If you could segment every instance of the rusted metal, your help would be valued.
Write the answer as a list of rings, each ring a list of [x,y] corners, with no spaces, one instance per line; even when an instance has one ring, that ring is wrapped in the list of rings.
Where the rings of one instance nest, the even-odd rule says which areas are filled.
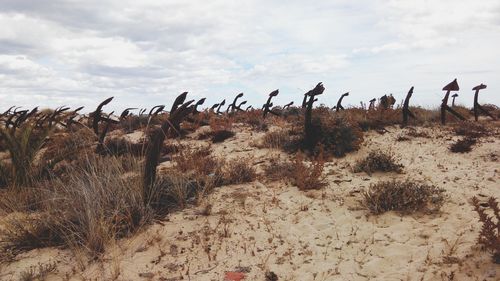
[[[248,101],[245,100],[245,101],[240,102],[237,106],[233,107],[233,112],[236,111],[243,111],[245,110],[241,109],[241,106],[245,105],[245,103],[246,105]]]
[[[218,115],[224,114],[221,112],[221,110],[222,106],[225,105],[226,100],[225,99],[220,103],[219,104],[217,108],[216,113]]]
[[[229,113],[235,111],[237,107],[236,104],[238,99],[242,97],[244,95],[243,93],[239,93],[234,99],[233,101],[228,107],[226,111],[226,113]]]
[[[124,119],[130,115],[130,111],[133,110],[139,109],[137,108],[126,108],[125,111],[124,109],[120,115],[119,120],[123,120]]]
[[[459,95],[455,93],[455,94],[452,95],[452,107],[455,107],[455,98],[459,96]]]
[[[199,100],[193,105],[192,114],[196,115],[200,113],[200,111],[198,109],[199,106],[203,105],[206,100],[206,98],[203,98]]]
[[[404,101],[402,112],[403,116],[402,127],[406,127],[408,124],[409,117],[416,119],[416,117],[409,109],[409,103],[413,93],[414,87],[412,86],[408,92],[406,97]]]
[[[92,127],[94,132],[98,137],[99,133],[99,123],[101,120],[101,118],[102,108],[113,100],[113,97],[109,97],[111,98],[108,98],[99,104],[95,111],[89,115],[93,118]]]
[[[284,105],[283,108],[283,110],[286,110],[287,109],[295,103],[293,101],[289,103]]]
[[[192,102],[188,102],[177,107],[175,111],[171,112],[166,122],[163,122],[160,128],[154,130],[150,137],[146,151],[145,166],[143,181],[143,189],[144,191],[143,198],[146,204],[150,204],[152,197],[152,189],[156,179],[156,169],[159,163],[161,148],[166,137],[169,131],[173,129],[172,124],[180,124],[191,112],[189,107]]]
[[[165,106],[163,105],[159,105],[152,107],[148,114],[148,116],[155,116],[160,113],[160,112],[164,110]]]
[[[349,92],[347,92],[342,95],[341,96],[339,99],[335,108],[337,112],[341,110],[344,110],[344,107],[342,106],[342,102],[344,98],[344,97],[349,96]]]
[[[314,102],[317,101],[316,96],[323,94],[325,89],[321,81],[315,88],[307,92],[306,95],[308,98],[306,105],[305,115],[304,130],[305,139],[304,137],[304,143],[306,147],[310,148],[314,145],[313,140],[313,135],[314,133],[312,123],[312,111]]]
[[[441,122],[444,126],[446,123],[446,111],[450,112],[451,113],[456,117],[461,120],[465,120],[465,118],[457,112],[450,107],[448,106],[448,102],[449,96],[451,91],[459,91],[459,86],[456,78],[454,80],[441,89],[446,92],[445,96],[442,101],[441,108]]]
[[[479,111],[483,112],[484,114],[488,116],[494,120],[496,120],[496,117],[495,117],[481,106],[478,102],[478,99],[479,91],[487,88],[487,86],[483,84],[481,84],[471,89],[475,91],[474,100],[474,113],[475,121],[478,121],[479,113]]]
[[[171,113],[177,110],[178,107],[182,104],[183,104],[187,96],[188,92],[184,92],[181,94],[175,99],[170,111]]]
[[[262,109],[263,111],[263,115],[264,119],[266,117],[268,113],[272,114],[276,116],[280,116],[280,114],[272,110],[273,104],[271,101],[273,97],[277,96],[279,92],[278,88],[277,90],[272,91],[269,95],[268,99],[265,104],[264,104]]]
[[[374,98],[369,101],[369,105],[368,110],[374,110],[375,108],[375,106],[376,98]]]
[[[390,96],[385,95],[380,98],[380,108],[384,110],[391,109],[395,103],[396,101],[392,94],[388,95]]]

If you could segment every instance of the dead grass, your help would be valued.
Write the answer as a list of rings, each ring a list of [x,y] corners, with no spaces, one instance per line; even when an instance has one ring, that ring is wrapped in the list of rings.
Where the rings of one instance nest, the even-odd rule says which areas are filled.
[[[476,138],[485,137],[491,134],[491,128],[488,128],[482,124],[478,123],[468,122],[462,122],[458,124],[457,124],[453,127],[453,131],[454,131],[456,135],[461,136],[472,138]]]
[[[325,163],[321,155],[315,158],[314,157],[309,165],[304,162],[305,158],[302,153],[298,153],[295,158],[293,163],[292,182],[297,187],[301,190],[305,190],[320,189],[325,186],[327,183],[323,174],[324,164]]]
[[[354,166],[353,171],[356,173],[361,172],[365,172],[370,175],[374,172],[391,172],[402,173],[404,165],[398,163],[398,161],[393,154],[379,150],[374,150],[369,153],[366,157],[357,161]]]
[[[285,160],[279,157],[271,159],[269,164],[264,167],[264,180],[269,181],[276,181],[283,180],[287,181],[291,179],[293,175],[294,169],[294,163],[288,160]]]
[[[205,175],[212,173],[219,164],[215,157],[211,156],[211,149],[209,145],[205,147],[195,148],[186,148],[181,150],[173,157],[174,167],[178,170],[182,172],[194,171],[198,174]]]
[[[456,141],[455,143],[451,144],[449,148],[451,152],[456,153],[466,153],[472,151],[472,147],[477,143],[476,139],[472,137],[466,137]]]
[[[423,211],[424,212],[433,212],[438,211],[444,202],[445,198],[444,193],[444,189],[437,188],[436,186],[421,183],[408,179],[405,181],[399,181],[395,180],[389,181],[384,181],[370,185],[369,189],[363,194],[364,196],[362,203],[365,207],[369,209],[372,214],[380,214],[389,211],[395,211],[404,214]]]
[[[291,140],[290,131],[288,130],[274,130],[276,131],[271,131],[266,133],[262,138],[257,147],[261,148],[283,149],[290,145]]]
[[[58,245],[86,250],[94,258],[104,251],[111,241],[132,234],[151,219],[152,211],[149,207],[144,205],[140,173],[140,163],[136,161],[136,169],[132,172],[125,171],[122,159],[111,157],[104,158],[94,155],[89,155],[85,162],[80,165],[71,166],[67,175],[63,178],[54,178],[48,182],[41,183],[42,186],[30,191],[41,194],[39,212],[28,215],[12,217],[0,235],[2,243],[1,247],[4,252],[16,253],[39,247]]]
[[[314,155],[319,155],[319,151],[322,150],[325,157],[333,156],[338,157],[343,157],[347,153],[358,150],[363,142],[363,133],[356,123],[351,121],[347,118],[343,117],[335,116],[330,113],[318,116],[313,118],[313,132],[314,139],[310,141],[314,146],[306,148],[314,153]]]
[[[239,158],[228,161],[224,166],[223,171],[223,182],[228,185],[233,184],[237,184],[251,182],[255,180],[257,176],[256,170],[252,165],[252,159],[246,158]]]

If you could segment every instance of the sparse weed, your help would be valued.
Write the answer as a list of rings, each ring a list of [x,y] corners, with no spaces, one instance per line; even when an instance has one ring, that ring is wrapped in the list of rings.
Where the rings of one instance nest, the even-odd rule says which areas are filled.
[[[35,266],[31,266],[26,270],[21,272],[20,275],[20,281],[33,281],[37,280],[42,281],[46,279],[47,275],[48,275],[56,270],[57,266],[58,265],[54,262],[46,264],[39,263]]]
[[[486,250],[490,251],[493,255],[493,261],[498,264],[500,264],[500,206],[498,200],[492,197],[490,197],[486,204],[484,203],[481,204],[477,198],[478,197],[472,197],[472,204],[475,210],[479,216],[479,220],[482,224],[478,239],[478,243],[482,245]]]

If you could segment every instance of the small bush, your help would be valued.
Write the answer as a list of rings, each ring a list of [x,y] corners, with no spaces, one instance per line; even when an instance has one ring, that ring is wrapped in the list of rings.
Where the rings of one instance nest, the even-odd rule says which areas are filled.
[[[54,179],[47,184],[44,202],[44,219],[51,221],[51,229],[64,239],[64,244],[68,246],[85,248],[89,254],[96,255],[104,251],[108,243],[114,239],[126,236],[134,232],[151,218],[151,212],[144,204],[140,175],[141,167],[137,160],[134,172],[127,172],[123,169],[123,165],[118,158],[110,157],[102,158],[90,155],[82,166],[74,166],[65,179]]]
[[[235,134],[235,133],[231,131],[227,130],[219,130],[212,132],[212,134],[211,139],[212,143],[219,143],[223,142],[228,139],[236,135]]]
[[[317,156],[320,148],[326,156],[332,155],[336,157],[343,157],[346,153],[358,150],[363,140],[363,134],[360,128],[355,124],[343,117],[333,116],[329,114],[325,114],[313,119],[313,132],[314,139],[311,140],[312,147],[305,147],[309,150],[313,150],[314,154]]]
[[[185,172],[192,171],[199,175],[207,175],[214,172],[216,168],[220,165],[219,161],[212,156],[210,147],[201,147],[203,148],[192,149],[188,149],[188,148],[180,150],[178,154],[173,157],[174,167],[181,172]]]
[[[489,251],[493,254],[493,259],[495,263],[500,264],[500,208],[498,200],[492,197],[488,201],[485,207],[481,206],[478,199],[476,197],[472,197],[472,204],[475,210],[479,216],[479,220],[482,224],[478,239],[478,243],[484,246],[485,249]],[[489,209],[489,214],[488,215],[488,210]]]
[[[292,162],[287,160],[283,160],[280,158],[272,158],[269,164],[264,167],[264,171],[265,179],[269,181],[287,180],[292,178],[294,170],[294,166]]]
[[[375,150],[370,152],[366,157],[357,161],[354,167],[354,172],[358,173],[363,171],[370,175],[374,172],[394,172],[401,173],[404,166],[401,164],[397,163],[397,159],[395,159],[394,155],[379,150]]]
[[[477,123],[469,122],[461,122],[460,124],[456,125],[453,129],[456,135],[461,136],[472,138],[477,138],[484,137],[489,135],[489,132],[487,128],[483,125]]]
[[[14,212],[30,212],[38,210],[40,208],[42,199],[39,188],[26,187],[21,188],[0,190],[0,215],[8,214]]]
[[[54,229],[54,222],[51,217],[42,218],[40,214],[25,215],[17,214],[4,221],[3,226],[0,230],[0,261],[8,260],[22,252],[38,248],[54,246],[64,245],[64,239],[57,230]]]
[[[317,158],[313,159],[310,165],[306,165],[304,162],[304,155],[298,152],[293,163],[293,168],[291,176],[292,178],[293,184],[299,188],[299,190],[304,190],[319,189],[323,187],[327,184],[323,175],[324,163],[321,152]]]
[[[110,137],[105,140],[104,147],[104,154],[107,154],[116,156],[120,156],[126,154],[130,154],[136,156],[140,156],[144,155],[147,146],[148,145],[142,142],[137,143],[129,141],[129,140],[123,137]]]
[[[286,130],[278,130],[274,131],[271,131],[266,133],[263,137],[259,146],[259,147],[268,148],[279,149],[287,147],[291,141],[290,132]]]
[[[268,130],[268,126],[265,119],[262,116],[262,110],[249,110],[251,111],[237,112],[234,116],[235,122],[248,124],[249,125],[255,130],[260,131],[266,131]]]
[[[36,157],[46,142],[47,138],[53,130],[46,128],[42,128],[38,129],[34,124],[26,123],[15,130],[0,128],[0,136],[10,156],[10,163],[7,164],[0,160],[0,182],[5,183],[11,187],[27,186],[38,179],[42,171],[43,165],[37,165],[36,161]]]
[[[223,129],[219,129],[221,130],[213,130],[206,132],[202,133],[198,136],[198,140],[203,140],[210,139],[212,143],[221,143],[230,138],[236,135],[235,134],[235,133],[229,130]]]
[[[389,211],[396,211],[404,214],[419,211],[433,212],[439,210],[444,201],[444,190],[431,185],[418,183],[410,180],[402,181],[392,180],[394,181],[385,181],[370,185],[369,189],[364,194],[364,205],[374,214],[380,214]]]
[[[454,153],[464,153],[469,152],[472,150],[472,146],[476,144],[477,140],[474,138],[470,137],[466,137],[458,140],[450,146],[450,151]]]
[[[418,130],[415,128],[411,127],[409,128],[408,129],[407,136],[411,137],[420,138],[430,138],[430,135],[425,131],[420,129]]]
[[[161,175],[156,181],[153,187],[152,192],[151,200],[149,204],[153,209],[157,215],[163,215],[174,209],[182,209],[186,207],[189,200],[193,199],[204,189],[204,185],[196,180],[190,178],[183,174],[171,170],[168,174]]]
[[[223,173],[224,183],[227,184],[237,184],[251,182],[255,180],[257,175],[255,168],[252,165],[250,159],[238,158],[239,159],[229,160],[224,167]]]

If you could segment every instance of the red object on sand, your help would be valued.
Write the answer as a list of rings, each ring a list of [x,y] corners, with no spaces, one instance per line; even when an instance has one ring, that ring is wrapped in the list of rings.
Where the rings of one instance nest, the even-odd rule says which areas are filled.
[[[225,280],[230,281],[239,281],[245,279],[245,274],[241,272],[226,272],[224,281]]]

